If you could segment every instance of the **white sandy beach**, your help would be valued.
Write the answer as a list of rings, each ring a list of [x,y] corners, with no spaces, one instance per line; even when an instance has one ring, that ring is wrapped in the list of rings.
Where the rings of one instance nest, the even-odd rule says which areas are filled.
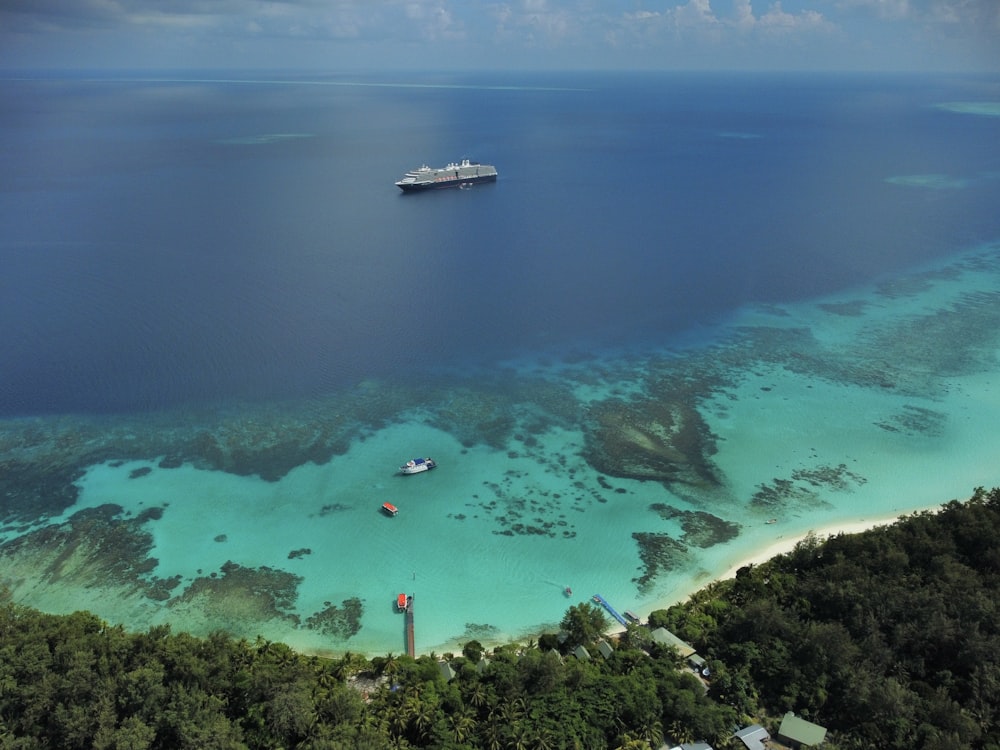
[[[857,534],[881,526],[891,525],[904,516],[927,511],[936,512],[942,508],[941,504],[911,510],[902,514],[892,514],[858,520],[833,523],[817,528],[807,530],[799,534],[783,534],[766,546],[761,548],[731,564],[725,572],[713,578],[711,582],[727,580],[734,577],[738,570],[749,565],[758,565],[778,556],[792,551],[798,543],[812,535],[821,541],[841,534]],[[667,608],[675,604],[685,601],[691,596],[709,585],[702,583],[691,587],[683,596],[659,602],[642,613],[644,617],[648,617],[649,612]],[[621,632],[622,627],[615,632]]]
[[[832,524],[797,535],[779,537],[773,543],[736,563],[715,580],[726,580],[734,577],[739,569],[751,565],[757,565],[765,562],[779,555],[791,552],[797,544],[812,534],[820,540],[839,535],[860,533],[881,526],[890,525],[896,522],[900,516],[888,516],[872,519],[864,519],[854,522]]]

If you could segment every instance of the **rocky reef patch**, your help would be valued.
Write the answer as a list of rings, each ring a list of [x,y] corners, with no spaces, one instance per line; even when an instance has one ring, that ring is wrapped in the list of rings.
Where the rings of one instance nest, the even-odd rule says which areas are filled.
[[[631,535],[637,545],[640,562],[639,575],[632,579],[640,593],[647,593],[659,576],[688,565],[692,557],[690,551],[692,547],[703,549],[729,541],[738,536],[741,528],[740,524],[725,520],[708,512],[682,510],[664,503],[652,503],[649,509],[666,521],[680,522],[682,533],[679,539],[665,532],[635,532]]]
[[[362,599],[355,597],[342,600],[340,607],[329,602],[324,602],[324,608],[309,616],[304,623],[305,627],[342,641],[347,640],[358,633],[360,629],[363,610]]]
[[[301,619],[294,609],[302,576],[264,566],[248,568],[228,560],[221,568],[221,575],[214,573],[194,579],[181,594],[173,598],[167,603],[169,607],[186,611],[197,610],[214,625],[215,629],[222,628],[235,635],[252,637],[268,622],[279,621],[298,626]]]
[[[492,624],[466,622],[464,631],[458,636],[454,640],[460,643],[464,643],[472,640],[490,642],[496,640],[500,633],[500,629]]]
[[[752,509],[778,514],[809,510],[830,505],[829,501],[823,498],[822,491],[850,492],[867,481],[863,476],[849,470],[845,464],[834,466],[825,465],[794,470],[789,478],[775,478],[769,483],[762,483],[752,497],[750,503]]]
[[[846,317],[858,317],[862,316],[870,305],[869,302],[862,300],[855,300],[837,303],[822,303],[817,306],[826,312],[836,315]]]
[[[911,436],[939,437],[943,434],[947,419],[947,415],[939,411],[906,403],[900,411],[874,423],[876,426],[888,432],[905,434]]]
[[[649,508],[666,520],[679,520],[683,531],[680,542],[685,545],[704,549],[730,541],[739,535],[741,526],[737,523],[729,521],[707,512],[682,510],[663,503],[654,503]]]
[[[989,371],[996,367],[996,352],[1000,342],[1000,291],[980,291],[963,295],[953,305],[925,314],[908,317],[882,329],[870,331],[862,340],[860,349],[856,351],[892,364],[897,373],[892,379],[901,384],[928,383],[928,376],[916,377],[917,373],[929,373],[937,388],[907,388],[905,392],[928,397],[938,396],[941,379]]]
[[[134,517],[123,517],[122,507],[109,504],[77,512],[63,523],[46,526],[13,539],[0,547],[0,582],[14,590],[20,584],[18,570],[31,569],[31,577],[45,584],[69,584],[84,589],[116,586],[138,596],[157,601],[167,600],[180,582],[180,577],[160,578],[152,574],[158,561],[151,557],[152,535],[142,527],[148,521],[157,519],[162,509],[152,508]]]
[[[483,485],[487,500],[478,494],[469,505],[478,509],[477,515],[482,514],[491,519],[496,526],[492,533],[505,536],[530,535],[570,539],[576,537],[576,532],[570,520],[569,511],[582,509],[586,502],[586,496],[581,485],[576,487],[574,492],[565,494],[521,485],[520,481],[516,482],[519,489],[515,491],[515,481],[525,478],[520,472],[510,470],[500,482],[484,481]],[[450,514],[455,520],[464,520],[466,514]]]
[[[689,562],[689,554],[686,546],[666,533],[636,532],[631,535],[638,545],[641,563],[640,574],[632,579],[641,594],[648,592],[657,577],[674,569],[681,568]]]
[[[588,422],[586,452],[587,461],[599,471],[612,476],[634,479],[659,481],[669,488],[682,484],[692,488],[717,487],[721,482],[718,471],[708,457],[716,452],[714,437],[698,411],[689,400],[666,397],[628,401],[611,399],[592,405]]]

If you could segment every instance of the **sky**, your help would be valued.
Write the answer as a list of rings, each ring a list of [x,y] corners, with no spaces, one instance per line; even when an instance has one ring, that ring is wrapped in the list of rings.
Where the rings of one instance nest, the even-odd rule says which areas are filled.
[[[0,0],[0,70],[51,69],[274,69],[327,71],[402,70],[731,70],[1000,71],[1000,0],[623,0]]]

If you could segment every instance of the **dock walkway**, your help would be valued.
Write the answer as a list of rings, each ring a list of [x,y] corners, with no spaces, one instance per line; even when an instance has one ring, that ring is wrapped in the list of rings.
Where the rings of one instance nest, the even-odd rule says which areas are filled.
[[[414,607],[413,603],[414,599],[413,594],[408,599],[405,614],[406,643],[407,655],[416,659],[414,629]]]
[[[600,594],[593,596],[593,600],[604,608],[616,620],[623,626],[627,626],[628,623],[626,619],[613,608]]]

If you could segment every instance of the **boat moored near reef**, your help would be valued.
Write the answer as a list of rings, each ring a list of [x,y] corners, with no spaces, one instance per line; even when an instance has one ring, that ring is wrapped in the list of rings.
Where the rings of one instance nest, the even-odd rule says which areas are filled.
[[[420,473],[432,469],[436,467],[436,462],[430,458],[416,458],[410,460],[405,464],[400,467],[400,472],[405,475]]]
[[[496,181],[498,174],[495,167],[464,159],[459,163],[451,163],[442,168],[434,168],[424,165],[406,173],[403,178],[395,183],[403,192],[411,192],[451,187],[461,187],[484,182],[492,182]]]

